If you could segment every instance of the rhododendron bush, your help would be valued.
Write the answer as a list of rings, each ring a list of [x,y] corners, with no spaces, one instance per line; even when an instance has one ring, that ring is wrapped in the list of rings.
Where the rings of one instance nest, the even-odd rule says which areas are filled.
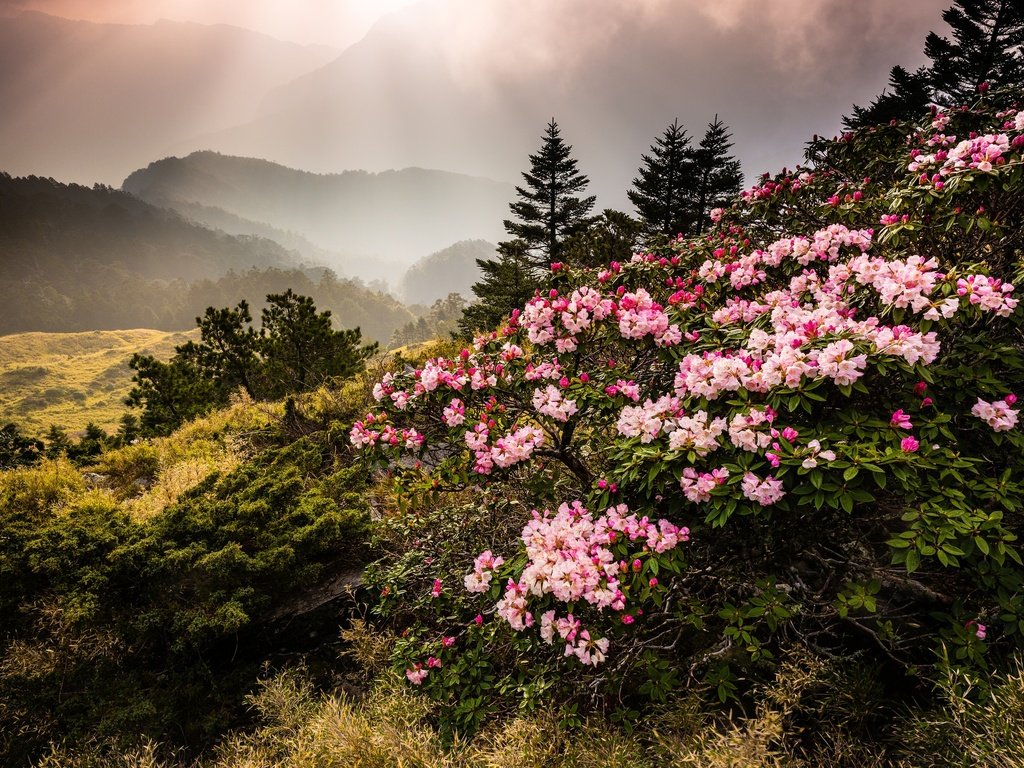
[[[548,288],[461,352],[390,372],[373,389],[377,406],[352,427],[350,438],[372,464],[387,472],[415,518],[416,499],[429,498],[458,539],[458,516],[490,505],[502,515],[459,560],[420,546],[382,576],[384,596],[419,606],[406,622],[399,660],[411,683],[441,691],[449,667],[466,681],[467,654],[494,674],[475,676],[482,690],[525,690],[521,664],[542,663],[618,704],[635,695],[659,696],[680,680],[702,675],[724,697],[734,694],[740,673],[768,663],[783,644],[804,643],[818,650],[877,653],[911,671],[931,663],[943,644],[955,662],[979,668],[1019,647],[1024,621],[1019,536],[1024,465],[1018,394],[1022,394],[1022,236],[1024,112],[983,105],[931,115],[919,125],[892,125],[810,145],[811,166],[764,178],[727,209],[715,209],[709,234],[596,270],[552,263]],[[485,657],[503,647],[505,667]]]

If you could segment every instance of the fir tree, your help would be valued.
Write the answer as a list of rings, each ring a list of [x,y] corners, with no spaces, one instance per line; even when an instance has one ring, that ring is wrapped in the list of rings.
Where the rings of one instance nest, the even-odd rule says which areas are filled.
[[[65,429],[55,424],[51,424],[44,438],[46,446],[45,453],[48,458],[56,458],[66,453],[71,446],[71,441]]]
[[[201,341],[187,353],[193,355],[197,366],[209,376],[217,387],[227,394],[241,387],[252,399],[257,397],[253,380],[259,367],[258,349],[259,337],[255,329],[251,327],[252,319],[247,301],[243,300],[233,309],[208,307],[203,317],[195,319],[201,333]]]
[[[694,153],[690,145],[690,138],[676,119],[650,147],[651,155],[642,155],[643,166],[638,169],[638,177],[633,179],[633,188],[627,194],[645,225],[647,236],[660,235],[671,238],[681,233],[688,233],[693,226],[691,206],[689,201],[694,185]]]
[[[571,155],[572,146],[563,143],[557,123],[552,119],[547,128],[540,151],[529,156],[531,167],[529,172],[522,172],[526,187],[516,187],[518,200],[509,205],[515,219],[504,220],[504,227],[513,238],[525,242],[531,253],[532,264],[541,269],[561,259],[562,246],[565,240],[591,223],[588,217],[596,197],[579,197],[589,183],[589,179],[577,170],[577,162]]]
[[[944,12],[942,18],[952,29],[953,41],[932,32],[926,38],[925,53],[932,61],[930,75],[936,101],[946,105],[969,103],[977,97],[979,87],[983,82],[993,86],[1024,87],[1024,2],[1020,0],[959,0]]]
[[[317,312],[312,298],[296,294],[289,289],[283,294],[267,295],[268,306],[262,311],[262,321],[260,350],[263,358],[262,383],[262,397],[272,399],[314,388],[332,377],[348,377],[363,369],[365,362],[378,349],[376,344],[361,347],[361,333],[359,328],[335,331],[332,326],[330,311]]]
[[[531,263],[528,243],[519,240],[498,243],[496,260],[476,260],[482,274],[480,281],[473,285],[472,289],[477,301],[466,308],[459,323],[460,334],[468,339],[478,332],[492,330],[507,319],[513,310],[522,307],[542,284]]]
[[[928,70],[923,67],[912,73],[899,66],[894,66],[890,72],[889,91],[881,93],[868,107],[853,106],[852,115],[843,117],[843,125],[849,130],[870,126],[887,124],[894,120],[903,120],[916,119],[926,112],[931,100],[930,75]]]
[[[565,243],[564,252],[567,259],[571,264],[592,267],[606,266],[613,261],[628,261],[634,253],[643,230],[643,223],[620,211],[605,209],[589,227],[570,238]]]
[[[740,192],[743,178],[740,163],[729,153],[733,145],[727,127],[716,115],[713,122],[708,124],[707,131],[694,152],[694,185],[691,195],[691,215],[694,223],[693,232],[700,233],[708,226],[710,210],[730,204],[732,198]]]

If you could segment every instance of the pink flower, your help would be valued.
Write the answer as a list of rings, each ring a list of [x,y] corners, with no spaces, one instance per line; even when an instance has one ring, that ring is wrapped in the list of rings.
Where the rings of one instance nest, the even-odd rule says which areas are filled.
[[[407,669],[405,674],[408,680],[415,685],[420,685],[427,676],[428,674],[428,670],[422,668],[422,664],[416,663],[412,669]]]
[[[901,429],[912,429],[912,424],[909,415],[901,409],[899,409],[892,414],[890,423],[894,427]]]
[[[901,444],[901,449],[905,452],[914,452],[918,450],[921,444],[912,436],[909,436],[902,439]]]
[[[633,616],[628,614],[622,616],[622,623],[626,625],[630,625],[634,623],[635,620]]]
[[[481,614],[477,614],[474,619],[475,624],[479,626],[482,625],[484,620]]]
[[[427,665],[428,668],[441,668],[442,664],[441,660],[432,656],[428,658]]]
[[[986,631],[987,629],[985,625],[977,623],[975,627],[975,633],[976,637],[980,640],[986,640]]]
[[[453,636],[447,636],[442,639],[442,643],[444,647],[452,647],[455,643],[457,639]]]
[[[442,590],[442,583],[440,579],[435,579],[433,585],[431,593],[432,598],[436,598],[440,597]]]
[[[658,585],[659,581],[656,577],[652,577],[649,581],[649,585],[650,587],[654,587]]]

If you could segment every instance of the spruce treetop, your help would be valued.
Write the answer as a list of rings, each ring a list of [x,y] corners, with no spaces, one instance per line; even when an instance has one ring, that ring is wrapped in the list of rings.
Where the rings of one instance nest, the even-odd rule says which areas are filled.
[[[571,155],[572,147],[563,141],[557,124],[553,118],[546,129],[540,151],[529,156],[530,170],[522,173],[526,186],[516,186],[517,200],[509,205],[514,218],[504,221],[504,227],[512,237],[525,241],[533,254],[533,265],[542,268],[559,259],[563,241],[590,224],[588,216],[595,203],[595,196],[584,197],[580,196],[589,184],[589,178],[578,170],[576,160]]]

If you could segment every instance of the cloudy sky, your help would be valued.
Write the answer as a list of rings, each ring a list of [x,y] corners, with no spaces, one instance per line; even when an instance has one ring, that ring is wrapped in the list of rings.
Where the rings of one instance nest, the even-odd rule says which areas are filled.
[[[837,132],[843,112],[878,95],[893,64],[914,68],[923,63],[923,39],[929,31],[947,32],[940,15],[950,0],[290,0],[0,0],[0,74],[0,96],[10,108],[0,118],[0,168],[16,173],[37,173],[69,180],[118,184],[131,170],[163,156],[207,148],[260,157],[320,173],[362,168],[374,171],[417,165],[516,181],[549,118],[555,115],[604,205],[626,207],[624,194],[649,143],[677,116],[696,139],[717,113],[731,129],[747,177],[798,162],[811,134]],[[290,42],[336,49],[267,48],[261,42],[227,35],[197,39],[196,28],[163,24],[113,34],[93,25],[89,32],[33,22],[31,34],[16,27],[20,10],[36,10],[64,18],[147,26],[160,19],[240,27]]]
[[[359,40],[374,22],[384,14],[417,1],[415,0],[1,0],[0,7],[36,10],[72,19],[131,24],[150,24],[160,19],[201,23],[237,25],[286,40],[306,44],[321,44],[342,48]]]

